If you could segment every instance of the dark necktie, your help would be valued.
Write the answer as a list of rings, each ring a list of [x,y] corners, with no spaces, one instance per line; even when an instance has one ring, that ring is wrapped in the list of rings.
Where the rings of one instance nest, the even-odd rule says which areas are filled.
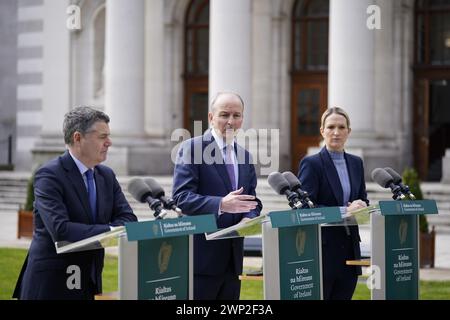
[[[96,202],[96,192],[94,184],[94,173],[92,169],[88,169],[85,173],[87,179],[88,193],[89,201],[91,212],[92,217],[94,224],[96,221],[96,213],[97,209]]]
[[[237,189],[236,188],[236,181],[234,167],[232,160],[232,156],[233,148],[231,145],[227,145],[225,149],[226,156],[225,157],[225,163],[229,178],[231,183],[232,189],[233,190]]]

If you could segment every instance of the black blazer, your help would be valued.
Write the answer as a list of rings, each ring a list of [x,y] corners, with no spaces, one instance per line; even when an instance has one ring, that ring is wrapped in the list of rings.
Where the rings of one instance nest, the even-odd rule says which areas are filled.
[[[302,184],[303,189],[308,192],[312,201],[318,206],[343,206],[343,191],[337,171],[331,158],[325,147],[317,154],[313,155],[304,158],[300,163],[298,176]],[[349,202],[360,199],[369,204],[366,191],[364,175],[364,171],[362,159],[354,155],[343,153],[347,166],[351,188]],[[339,243],[346,236],[344,228],[334,227],[322,228],[322,244],[326,254],[327,245]],[[353,244],[354,257],[346,257],[350,259],[361,259],[359,243],[360,239],[359,231],[357,226],[350,226],[350,234]],[[326,230],[330,228],[338,228],[342,231],[334,230]],[[357,271],[361,273],[360,266]],[[341,237],[342,232],[342,239],[336,239]]]

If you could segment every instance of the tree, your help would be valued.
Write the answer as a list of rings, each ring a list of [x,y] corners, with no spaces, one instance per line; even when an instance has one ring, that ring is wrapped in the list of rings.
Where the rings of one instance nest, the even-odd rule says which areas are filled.
[[[33,172],[27,183],[26,195],[26,199],[25,204],[23,209],[19,207],[18,213],[17,238],[26,237],[32,237],[34,228],[34,220],[33,213],[35,197],[34,196],[34,182],[35,174],[36,170],[33,170]]]
[[[24,206],[24,210],[29,211],[33,211],[34,205],[34,199],[35,201],[34,192],[34,172],[28,181],[27,186],[27,192],[26,201]]]
[[[402,175],[403,175],[402,179],[404,184],[409,186],[411,193],[415,195],[416,200],[423,200],[423,194],[420,185],[420,180],[418,174],[416,170],[412,168],[405,168]],[[426,215],[421,214],[423,215],[419,215],[419,228],[420,232],[424,233],[428,233],[429,231],[428,223]]]

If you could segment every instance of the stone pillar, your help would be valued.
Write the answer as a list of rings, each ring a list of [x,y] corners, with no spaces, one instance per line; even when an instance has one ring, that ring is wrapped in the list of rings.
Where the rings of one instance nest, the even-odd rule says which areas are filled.
[[[111,117],[110,128],[113,137],[144,137],[144,86],[145,62],[144,58],[145,48],[145,40],[144,36],[145,28],[145,0],[107,0],[106,17],[105,72],[105,111]]]
[[[171,124],[174,104],[166,100],[164,92],[168,91],[166,87],[168,74],[174,74],[169,71],[169,67],[164,61],[174,59],[172,57],[167,58],[168,55],[174,55],[179,54],[183,51],[168,50],[165,44],[166,39],[165,35],[164,14],[164,5],[165,0],[153,0],[146,2],[146,54],[146,62],[145,66],[146,72],[145,93],[146,109],[146,132],[152,137],[159,137],[170,136],[168,128],[172,128]],[[172,93],[168,96],[176,95]]]
[[[251,27],[252,23],[251,12],[251,0],[210,0],[210,55],[209,78],[209,90],[210,100],[218,91],[232,91],[240,94],[243,99],[245,104],[244,115],[244,127],[249,128],[251,125],[251,111],[253,108],[251,98],[252,79],[251,74],[252,66],[251,53]]]
[[[406,129],[402,126],[404,114],[405,101],[399,97],[403,89],[408,85],[404,77],[398,77],[397,74],[402,74],[401,53],[404,48],[402,29],[402,24],[393,24],[394,18],[405,20],[407,15],[403,12],[401,7],[396,7],[392,1],[384,0],[373,1],[369,0],[331,0],[330,2],[328,103],[330,107],[339,106],[345,109],[350,117],[352,131],[346,146],[347,151],[361,156],[364,161],[366,173],[366,179],[371,182],[370,173],[374,168],[389,166],[401,171],[405,164],[400,162],[401,157],[399,144]],[[373,16],[380,19],[379,29],[372,28]]]
[[[328,100],[329,106],[341,106],[347,111],[352,122],[352,135],[374,132],[374,120],[373,116],[374,106],[374,31],[367,29],[366,22],[368,16],[366,12],[368,6],[372,4],[370,0],[331,0],[330,4],[329,77],[328,81],[329,85]]]
[[[110,149],[106,163],[114,169],[117,174],[127,174],[137,172],[143,173],[147,170],[134,162],[135,158],[144,159],[146,154],[144,122],[145,93],[145,0],[107,0],[106,7],[105,72],[105,112],[111,117],[110,126],[113,145]],[[140,154],[136,158],[136,153]]]
[[[42,122],[41,133],[32,150],[33,158],[33,167],[41,165],[48,160],[62,153],[65,148],[64,140],[62,131],[64,115],[71,109],[70,89],[71,81],[70,77],[71,59],[71,55],[70,51],[71,47],[70,39],[72,31],[66,27],[66,22],[69,16],[66,11],[71,2],[67,0],[57,1],[45,0],[43,10],[43,40],[42,45],[43,49],[42,70],[42,112],[41,116]]]

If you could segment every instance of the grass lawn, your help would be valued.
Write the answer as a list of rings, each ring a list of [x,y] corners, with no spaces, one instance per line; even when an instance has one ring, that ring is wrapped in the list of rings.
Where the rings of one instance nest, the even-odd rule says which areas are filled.
[[[12,294],[15,287],[16,281],[20,272],[22,266],[26,256],[27,250],[22,249],[18,249],[0,248],[0,300],[11,299]]]
[[[10,299],[19,273],[26,255],[27,250],[21,249],[0,248],[0,300]],[[450,299],[450,281],[420,281],[420,299],[431,300],[446,300]],[[103,291],[108,292],[117,291],[118,286],[117,271],[117,257],[106,256],[105,261],[105,267],[103,273]],[[241,300],[263,300],[263,282],[255,280],[242,280],[241,295]],[[370,292],[364,283],[358,283],[353,299],[356,300],[370,300]]]

